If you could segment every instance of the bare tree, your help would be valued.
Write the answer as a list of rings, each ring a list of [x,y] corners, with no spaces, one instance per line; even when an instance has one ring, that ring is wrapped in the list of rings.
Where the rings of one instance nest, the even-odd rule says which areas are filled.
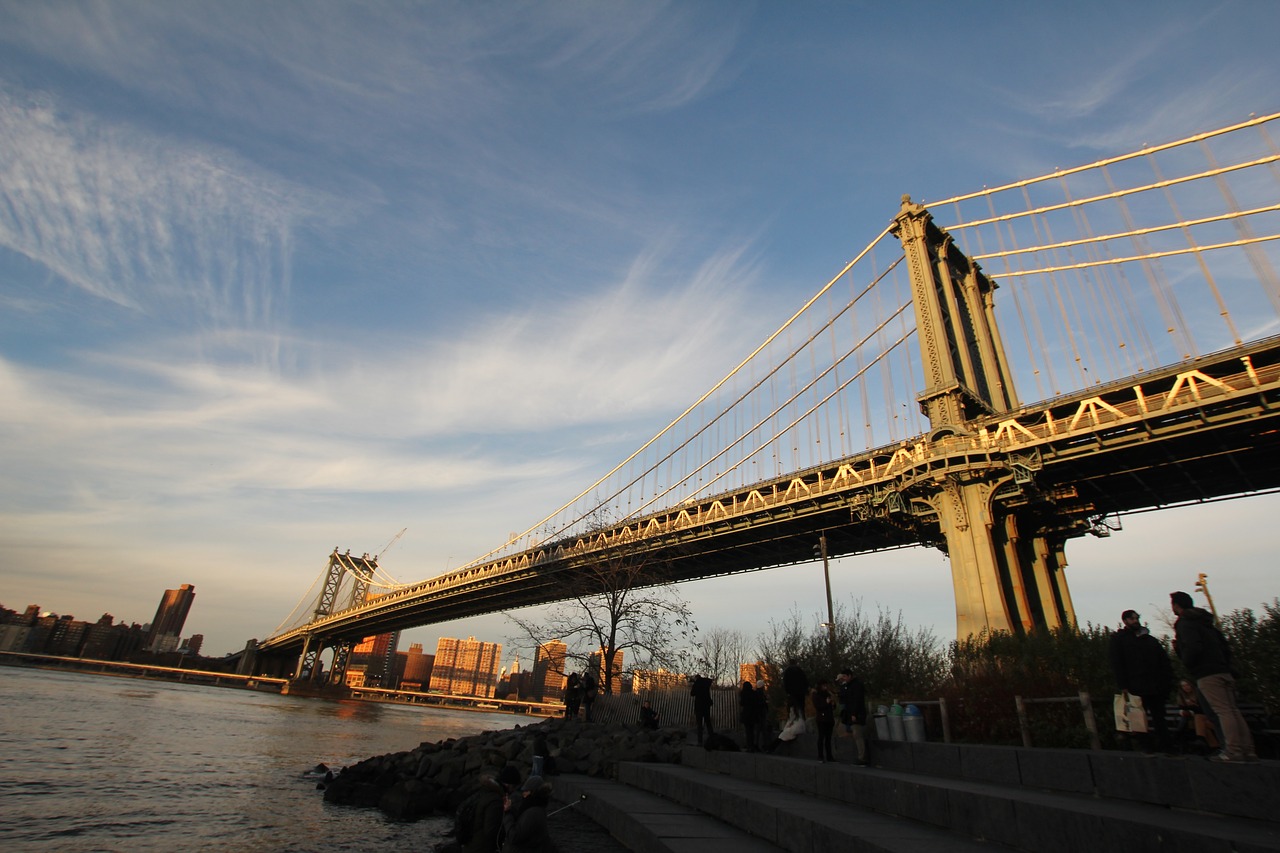
[[[722,685],[733,685],[738,681],[739,665],[747,661],[749,653],[749,643],[745,636],[739,631],[720,628],[715,628],[702,633],[695,661],[695,667],[717,684]]]
[[[830,678],[847,665],[861,677],[871,695],[914,694],[930,691],[945,680],[948,672],[948,654],[928,628],[910,629],[904,624],[901,613],[892,614],[881,608],[873,617],[863,613],[860,601],[854,601],[851,610],[840,604],[835,611],[836,658],[832,659],[828,632],[821,625],[819,613],[807,619],[796,609],[782,622],[770,621],[770,633],[759,638],[762,659],[777,672],[790,660],[797,661],[811,678]]]
[[[535,647],[557,638],[568,646],[566,661],[586,663],[591,654],[601,653],[602,692],[611,693],[613,678],[619,674],[614,664],[618,652],[631,661],[631,668],[668,668],[675,671],[683,659],[682,649],[697,632],[688,604],[676,591],[675,584],[668,580],[662,564],[637,551],[615,551],[588,565],[574,569],[566,583],[566,599],[533,617],[508,614],[509,618]]]

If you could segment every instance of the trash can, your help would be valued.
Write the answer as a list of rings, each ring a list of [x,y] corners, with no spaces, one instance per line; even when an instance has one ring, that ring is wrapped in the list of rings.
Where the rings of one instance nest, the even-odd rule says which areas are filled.
[[[916,705],[910,704],[904,708],[903,723],[907,741],[919,743],[926,740],[924,720],[922,713]]]
[[[874,728],[875,738],[882,741],[889,739],[890,735],[887,717],[888,707],[882,704],[878,706],[874,718]]]
[[[902,706],[895,702],[889,709],[887,720],[888,722],[889,740],[896,741],[902,741],[906,740],[904,724],[903,720],[904,710]]]

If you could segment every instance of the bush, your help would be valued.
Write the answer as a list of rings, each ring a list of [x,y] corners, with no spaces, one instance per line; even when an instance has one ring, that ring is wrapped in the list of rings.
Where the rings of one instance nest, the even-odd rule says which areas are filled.
[[[926,628],[911,630],[904,625],[900,612],[896,617],[881,609],[873,619],[863,613],[858,601],[851,612],[840,606],[835,612],[834,633],[819,623],[809,628],[797,610],[785,622],[770,622],[772,635],[760,637],[760,659],[779,675],[789,660],[795,660],[806,673],[812,686],[820,678],[832,682],[841,669],[848,667],[863,681],[869,698],[894,697],[921,699],[936,696],[949,671],[948,657],[940,641]],[[770,697],[773,704],[782,705],[779,678],[775,676],[770,687],[777,692]],[[831,633],[834,637],[834,656],[832,650]]]
[[[951,681],[941,692],[948,702],[953,738],[968,743],[1022,744],[1015,696],[1027,699],[1073,697],[1083,690],[1090,694],[1097,726],[1105,744],[1115,739],[1111,724],[1111,698],[1115,690],[1109,660],[1110,630],[1090,624],[1085,629],[1067,628],[1033,631],[1025,635],[1002,632],[986,633],[951,644]],[[1034,744],[1038,746],[1088,747],[1090,738],[1079,702],[1031,703],[1025,706]]]
[[[1222,630],[1232,648],[1234,666],[1238,674],[1238,688],[1242,699],[1261,702],[1271,714],[1280,712],[1280,599],[1273,599],[1272,603],[1263,605],[1263,616],[1260,620],[1251,609],[1242,609],[1231,612],[1220,620]]]

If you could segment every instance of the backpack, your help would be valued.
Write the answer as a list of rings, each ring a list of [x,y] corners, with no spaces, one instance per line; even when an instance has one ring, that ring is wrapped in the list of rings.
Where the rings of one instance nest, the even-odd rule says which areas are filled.
[[[454,830],[458,843],[465,845],[470,841],[475,832],[482,795],[482,792],[474,792],[466,797],[460,804],[455,815]]]

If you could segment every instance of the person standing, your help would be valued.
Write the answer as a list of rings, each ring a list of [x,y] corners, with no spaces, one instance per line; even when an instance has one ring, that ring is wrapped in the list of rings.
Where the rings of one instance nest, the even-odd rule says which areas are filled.
[[[579,673],[571,673],[568,677],[566,684],[564,696],[565,706],[565,719],[577,719],[583,692]]]
[[[1168,751],[1171,745],[1165,714],[1165,706],[1174,683],[1174,675],[1169,656],[1161,644],[1140,621],[1140,615],[1132,609],[1122,612],[1122,629],[1113,633],[1110,640],[1110,660],[1117,686],[1122,692],[1140,697],[1143,707],[1149,716],[1153,732],[1146,735],[1148,751]]]
[[[1177,617],[1175,624],[1175,651],[1186,667],[1201,695],[1213,710],[1220,724],[1220,738],[1223,743],[1223,751],[1210,757],[1211,761],[1226,763],[1254,763],[1258,761],[1253,738],[1237,704],[1236,684],[1231,665],[1231,653],[1228,643],[1215,624],[1211,614],[1195,606],[1192,597],[1186,592],[1178,591],[1170,594],[1172,610]]]
[[[809,683],[806,675],[796,661],[793,659],[788,661],[782,676],[783,689],[787,699],[788,719],[794,717],[802,721],[806,718],[805,703],[809,688]]]
[[[592,722],[592,708],[598,694],[598,684],[595,677],[588,671],[582,675],[582,688],[584,719],[587,723]]]
[[[710,712],[712,706],[711,689],[711,680],[704,676],[699,674],[694,676],[690,693],[694,701],[694,707],[695,723],[697,731],[697,745],[702,746],[704,741],[704,725],[706,734],[713,734]]]
[[[769,706],[766,682],[762,679],[758,679],[755,683],[755,690],[753,696],[755,704],[755,717],[757,724],[757,749],[763,749],[771,729],[769,717]]]
[[[856,750],[856,765],[865,766],[867,762],[867,748],[865,736],[865,729],[868,713],[865,688],[861,680],[854,676],[852,670],[845,668],[837,676],[837,697],[840,710],[840,719],[846,730],[853,738]]]
[[[818,734],[817,744],[819,760],[823,763],[834,761],[833,746],[833,736],[835,724],[835,713],[834,698],[829,690],[827,680],[819,679],[810,697],[814,708]]]

